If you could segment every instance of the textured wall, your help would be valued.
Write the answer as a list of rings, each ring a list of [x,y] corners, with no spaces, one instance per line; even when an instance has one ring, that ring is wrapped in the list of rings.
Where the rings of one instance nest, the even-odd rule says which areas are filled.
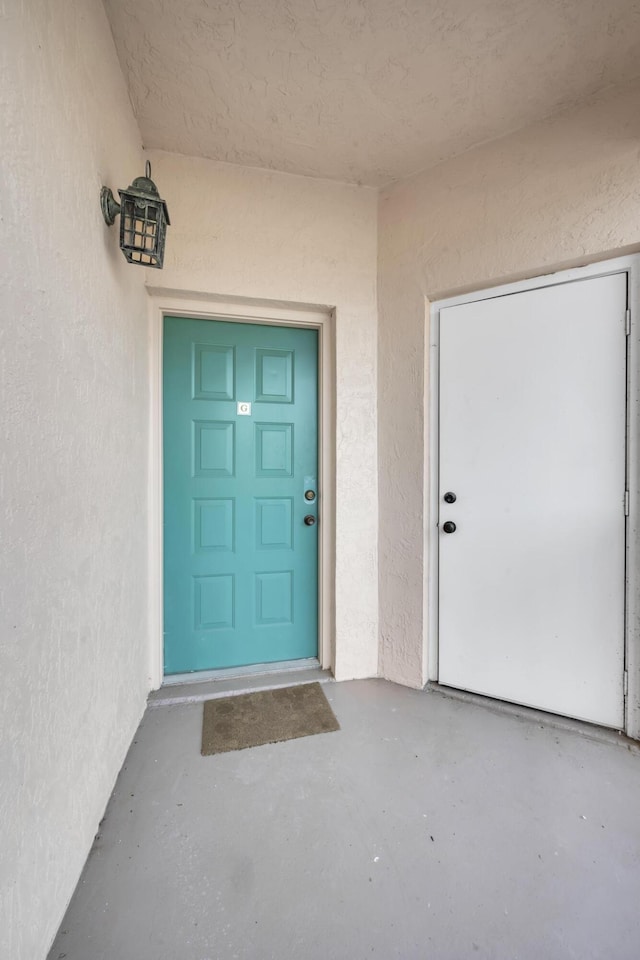
[[[422,597],[427,549],[423,543],[423,472],[426,468],[423,401],[428,377],[426,299],[532,276],[626,252],[640,245],[640,85],[636,83],[593,99],[589,104],[482,147],[384,191],[379,200],[379,432],[381,672],[386,677],[420,687],[426,678],[422,646],[427,627]]]
[[[0,738],[0,884],[0,955],[18,960],[43,959],[74,888],[108,798],[144,706],[148,679],[146,589],[147,337],[144,271],[128,266],[117,247],[117,232],[104,226],[98,203],[100,185],[124,186],[143,169],[141,145],[100,0],[30,0],[0,3],[3,163],[0,184],[0,408],[3,414],[0,453]]]
[[[169,205],[172,223],[161,283],[168,288],[225,295],[331,305],[336,308],[336,374],[337,456],[336,469],[336,676],[340,679],[376,675],[378,651],[377,586],[376,291],[376,195],[374,190],[159,153],[151,153],[153,172]]]

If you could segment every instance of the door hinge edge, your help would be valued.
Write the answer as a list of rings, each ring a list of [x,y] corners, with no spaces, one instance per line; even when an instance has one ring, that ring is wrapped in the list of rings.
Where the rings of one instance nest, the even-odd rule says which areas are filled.
[[[628,671],[625,669],[623,673],[623,692],[625,699],[628,695]]]
[[[625,324],[626,336],[629,336],[631,332],[631,311],[628,307],[626,311]]]
[[[630,491],[626,490],[624,496],[624,514],[627,518],[629,515],[629,503],[630,499],[629,496],[629,492]]]

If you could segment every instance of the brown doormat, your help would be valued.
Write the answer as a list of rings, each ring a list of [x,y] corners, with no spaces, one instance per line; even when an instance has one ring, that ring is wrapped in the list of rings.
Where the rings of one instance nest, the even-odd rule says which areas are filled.
[[[209,755],[243,749],[269,743],[283,741],[339,730],[339,724],[319,684],[315,682],[284,688],[256,692],[206,701],[203,714],[202,755]]]

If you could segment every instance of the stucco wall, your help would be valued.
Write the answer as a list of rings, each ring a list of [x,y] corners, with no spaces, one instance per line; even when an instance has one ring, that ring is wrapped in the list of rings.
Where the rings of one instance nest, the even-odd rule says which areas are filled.
[[[154,178],[168,203],[172,220],[163,274],[150,280],[170,289],[218,295],[333,306],[336,312],[336,570],[335,593],[336,621],[336,676],[340,679],[376,675],[378,662],[377,537],[376,310],[376,236],[377,196],[371,189],[236,166],[151,151]]]
[[[427,678],[423,641],[427,628],[427,611],[423,609],[423,586],[427,555],[423,541],[423,476],[426,470],[424,397],[428,384],[428,299],[537,275],[635,250],[640,243],[640,85],[636,83],[594,98],[589,104],[486,145],[381,192],[379,208],[379,444],[381,672],[385,677],[419,687]]]
[[[144,271],[127,265],[118,248],[116,230],[105,227],[99,208],[100,183],[123,187],[143,170],[142,149],[100,0],[30,1],[11,0],[0,5],[3,153],[0,186],[0,408],[3,412],[0,451],[0,738],[0,876],[1,880],[0,955],[18,960],[44,958],[77,881],[114,782],[142,712],[148,683],[146,587],[147,393],[147,328]]]

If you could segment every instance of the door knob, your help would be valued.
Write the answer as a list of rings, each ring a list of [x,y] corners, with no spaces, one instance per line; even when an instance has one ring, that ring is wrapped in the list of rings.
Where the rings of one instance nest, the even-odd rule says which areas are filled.
[[[308,515],[304,517],[304,524],[308,526],[313,526],[316,522],[316,518],[312,515]]]
[[[443,525],[443,529],[445,533],[450,534],[455,532],[457,528],[455,523],[451,521],[446,521]]]
[[[444,494],[444,498],[443,498],[446,503],[451,504],[455,503],[457,498],[455,493],[451,492],[448,492]]]

